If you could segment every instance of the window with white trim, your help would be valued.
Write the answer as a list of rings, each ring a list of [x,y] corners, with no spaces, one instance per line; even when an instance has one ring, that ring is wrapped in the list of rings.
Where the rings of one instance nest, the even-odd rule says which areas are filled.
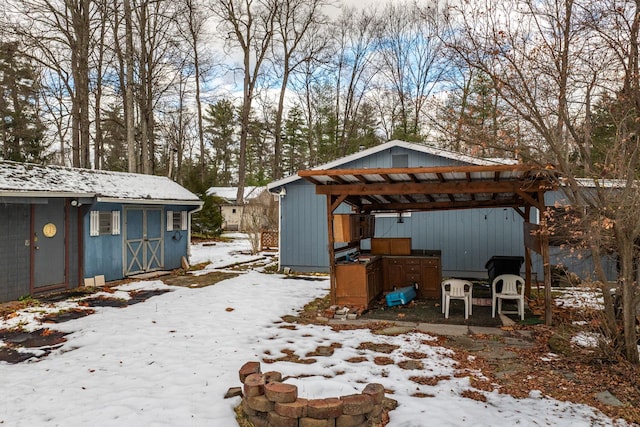
[[[182,230],[187,230],[188,220],[187,211],[181,211],[177,212],[171,211],[167,211],[167,222],[166,220],[167,227],[167,231]]]
[[[121,230],[120,223],[120,211],[90,211],[90,236],[109,235],[119,235]]]

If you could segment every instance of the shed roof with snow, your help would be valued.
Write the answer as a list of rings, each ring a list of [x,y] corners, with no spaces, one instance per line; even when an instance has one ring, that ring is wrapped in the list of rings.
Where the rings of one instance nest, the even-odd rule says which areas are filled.
[[[167,177],[160,176],[131,173],[52,166],[48,166],[8,161],[0,161],[0,197],[89,197],[106,202],[116,200],[126,202],[150,204],[148,203],[180,202],[186,205],[201,205],[202,203],[196,195]]]

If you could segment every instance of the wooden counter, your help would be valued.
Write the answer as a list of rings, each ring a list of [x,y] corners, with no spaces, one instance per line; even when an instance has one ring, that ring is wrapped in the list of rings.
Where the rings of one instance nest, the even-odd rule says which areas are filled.
[[[368,263],[358,262],[338,263],[335,270],[336,280],[336,305],[344,305],[368,307],[372,301],[384,292],[389,292],[395,289],[416,284],[418,285],[417,298],[440,298],[441,288],[441,260],[439,256],[421,256],[417,255],[403,256],[373,256]]]
[[[377,296],[381,294],[383,288],[382,259],[378,257],[374,257],[367,263],[360,262],[342,263],[336,264],[335,272],[336,276],[336,304],[341,305],[347,305],[367,307]]]

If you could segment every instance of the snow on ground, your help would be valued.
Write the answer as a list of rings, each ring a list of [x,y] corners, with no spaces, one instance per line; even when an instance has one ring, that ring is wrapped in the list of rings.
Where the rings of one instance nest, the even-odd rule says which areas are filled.
[[[399,405],[391,414],[390,427],[539,425],[570,426],[620,425],[590,407],[551,399],[534,390],[526,400],[496,393],[486,393],[487,403],[462,397],[461,392],[471,388],[469,376],[455,377],[455,363],[449,350],[435,345],[430,335],[416,333],[394,336],[375,335],[366,330],[334,331],[324,326],[313,325],[282,328],[281,316],[294,313],[310,300],[328,293],[328,279],[311,281],[249,271],[239,276],[205,288],[168,287],[159,281],[134,282],[120,289],[168,289],[172,291],[124,308],[96,308],[96,314],[48,327],[71,333],[62,347],[44,358],[15,365],[0,363],[0,426],[202,426],[231,427],[236,425],[233,410],[240,398],[222,399],[229,387],[239,386],[238,370],[246,361],[263,360],[263,371],[275,370],[287,375],[312,375],[294,380],[301,397],[314,398],[344,395],[361,391],[367,383],[376,382],[391,390]],[[246,240],[237,239],[232,242],[213,246],[194,245],[192,263],[205,261],[226,266],[245,256],[237,253],[250,247]],[[282,350],[293,350],[301,358],[320,345],[341,344],[330,357],[317,356],[314,364],[297,364],[289,362],[264,363],[264,359],[275,359],[282,355]],[[27,329],[38,329],[37,315],[26,311],[0,325],[0,329],[19,324]],[[408,359],[407,352],[424,353],[422,371],[400,369],[397,363]],[[401,347],[388,355],[358,348],[364,342],[393,344]],[[436,386],[420,385],[408,379],[413,375],[450,378],[439,381]],[[378,366],[372,360],[382,356],[392,358],[396,364]],[[364,357],[365,361],[357,363],[347,361],[355,357]],[[412,397],[421,393],[434,397]]]
[[[565,307],[582,308],[588,308],[602,310],[604,306],[604,300],[600,290],[596,288],[576,287],[568,287],[564,288],[555,288],[554,293],[558,294],[554,297],[554,301],[557,305]]]
[[[238,233],[229,233],[224,236],[234,240],[227,242],[197,243],[192,246],[192,251],[189,262],[193,265],[204,263],[208,263],[203,269],[194,273],[196,275],[206,274],[216,269],[220,269],[241,263],[244,263],[264,258],[260,255],[252,255],[250,252],[251,247],[244,234]]]

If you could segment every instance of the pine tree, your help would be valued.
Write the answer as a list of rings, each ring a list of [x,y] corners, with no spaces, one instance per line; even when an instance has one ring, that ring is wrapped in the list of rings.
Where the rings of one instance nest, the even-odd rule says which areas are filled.
[[[22,162],[44,163],[46,159],[46,147],[43,140],[44,127],[39,118],[39,112],[37,108],[37,72],[27,58],[19,49],[19,45],[14,42],[0,43],[0,88],[1,92],[0,101],[0,115],[3,119],[1,129],[0,154],[4,159]]]
[[[237,155],[238,147],[236,137],[237,115],[237,111],[232,102],[226,99],[223,99],[209,106],[205,113],[204,119],[206,123],[205,131],[205,135],[212,147],[212,156],[210,164],[212,168],[213,180],[213,185],[218,186],[230,185],[232,178],[232,173]]]

